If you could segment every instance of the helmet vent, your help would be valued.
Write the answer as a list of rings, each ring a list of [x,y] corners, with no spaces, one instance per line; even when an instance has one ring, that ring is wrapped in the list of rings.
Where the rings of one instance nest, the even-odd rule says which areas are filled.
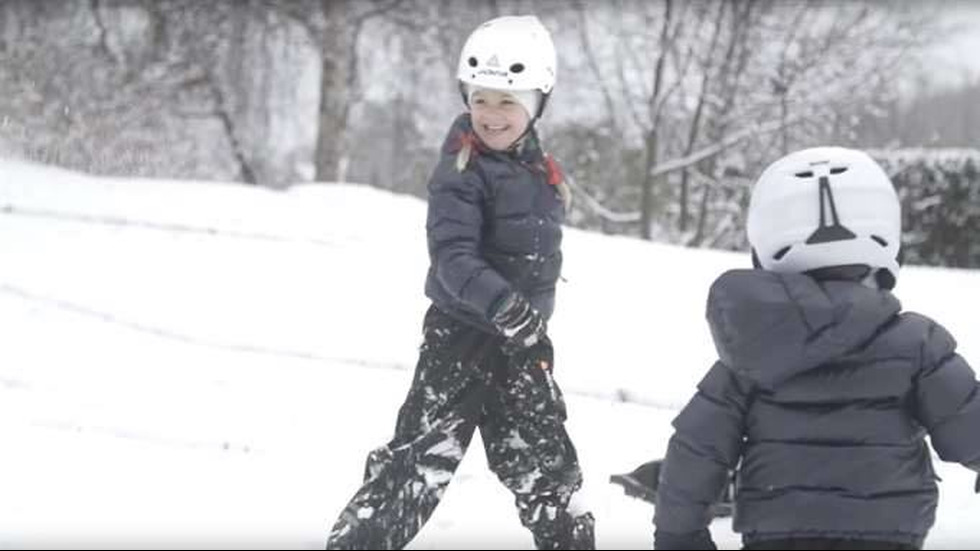
[[[795,174],[796,177],[801,178],[810,178],[814,176],[814,175],[813,171],[802,171],[804,172],[799,172]]]
[[[857,238],[855,234],[840,223],[832,190],[827,176],[819,177],[820,209],[819,227],[807,238],[806,244],[816,244]],[[828,213],[830,219],[828,224]]]
[[[887,248],[888,246],[888,242],[883,238],[877,235],[870,235],[871,239],[873,240],[883,247]]]
[[[468,63],[470,67],[475,67],[478,65],[478,61],[474,56],[473,58],[472,56],[468,58]]]
[[[509,68],[510,72],[515,73],[515,74],[520,73],[525,70],[525,66],[521,63],[513,63]]]
[[[788,253],[792,246],[787,246],[780,249],[773,255],[773,259],[777,261],[781,259]]]
[[[840,174],[846,172],[848,169],[848,167],[834,167],[830,169],[829,173],[832,175]]]

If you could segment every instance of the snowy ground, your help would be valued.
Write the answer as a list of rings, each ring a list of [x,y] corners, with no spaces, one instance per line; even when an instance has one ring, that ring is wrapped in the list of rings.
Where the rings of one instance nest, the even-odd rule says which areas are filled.
[[[353,185],[302,185],[283,193],[228,184],[90,178],[58,170],[0,160],[0,358],[0,548],[322,548],[330,525],[358,485],[366,452],[390,438],[397,410],[410,382],[426,301],[421,292],[427,260],[424,244],[424,202]],[[744,255],[689,250],[569,230],[566,239],[566,265],[552,332],[556,347],[557,377],[569,400],[569,430],[578,447],[586,478],[585,496],[596,515],[599,548],[650,549],[652,506],[624,496],[607,478],[663,453],[671,419],[715,356],[702,315],[708,285],[723,269],[746,266]],[[508,494],[488,471],[477,438],[442,504],[411,549],[531,549],[531,539],[519,524]],[[940,319],[960,341],[963,356],[980,366],[980,329],[974,316],[980,295],[980,272],[907,268],[896,291],[907,307]],[[972,548],[980,544],[980,497],[972,493],[973,474],[958,466],[939,463],[942,486],[939,520],[926,546],[933,548]],[[726,519],[712,526],[721,548],[739,547]]]

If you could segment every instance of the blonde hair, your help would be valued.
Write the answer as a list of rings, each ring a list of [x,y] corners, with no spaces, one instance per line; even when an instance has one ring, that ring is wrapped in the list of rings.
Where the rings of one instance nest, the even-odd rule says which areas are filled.
[[[467,167],[472,154],[473,144],[471,140],[464,140],[457,154],[455,165],[458,172],[462,173]]]
[[[564,210],[566,214],[570,211],[572,203],[572,197],[571,188],[563,171],[556,161],[551,155],[546,153],[544,156],[544,162],[548,180],[548,184],[556,187],[563,204]]]
[[[565,213],[570,212],[572,203],[572,195],[570,187],[564,178],[556,185],[563,204]]]

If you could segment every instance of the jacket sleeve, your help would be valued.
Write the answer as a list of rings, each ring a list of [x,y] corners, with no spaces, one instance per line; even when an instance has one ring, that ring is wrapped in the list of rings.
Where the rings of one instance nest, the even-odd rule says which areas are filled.
[[[929,319],[926,337],[920,348],[920,367],[917,378],[915,395],[916,417],[929,433],[932,445],[941,459],[961,463],[975,470],[980,470],[980,388],[974,372],[965,360],[956,352],[956,340],[940,325]]]
[[[658,530],[673,533],[692,533],[707,528],[711,521],[710,506],[719,498],[729,479],[729,472],[736,467],[742,453],[745,418],[751,390],[750,384],[720,362],[716,362],[699,384],[697,393],[674,420],[675,433],[670,440],[666,457],[661,470],[656,503],[654,522]]]
[[[487,200],[484,187],[476,174],[468,170],[461,173],[450,167],[443,166],[438,168],[429,185],[427,228],[429,253],[434,266],[437,279],[452,296],[489,320],[495,303],[511,292],[511,286],[501,275],[488,264],[481,254],[482,235],[484,228],[484,206]]]

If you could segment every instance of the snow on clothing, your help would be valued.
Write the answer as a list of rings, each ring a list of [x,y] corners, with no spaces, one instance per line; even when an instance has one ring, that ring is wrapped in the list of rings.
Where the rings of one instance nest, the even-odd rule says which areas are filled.
[[[654,521],[659,532],[692,533],[705,529],[709,522],[708,508],[727,479],[729,469],[738,467],[734,527],[748,544],[774,539],[823,537],[883,541],[919,546],[935,521],[938,492],[925,433],[941,459],[978,468],[980,461],[980,395],[973,371],[955,351],[955,341],[939,324],[917,313],[903,313],[895,295],[848,281],[818,281],[806,275],[777,273],[760,270],[734,270],[722,275],[711,287],[706,313],[720,359],[698,385],[698,392],[673,422],[675,429],[662,471]]]
[[[433,512],[464,455],[476,427],[480,429],[489,467],[514,494],[520,521],[531,531],[538,549],[594,549],[593,521],[590,514],[574,517],[566,510],[570,498],[583,482],[575,449],[565,430],[565,404],[552,374],[553,352],[548,338],[512,355],[503,354],[504,339],[489,322],[498,302],[514,291],[522,293],[545,319],[551,314],[561,262],[560,247],[563,203],[549,177],[553,175],[532,131],[517,152],[496,152],[480,147],[466,114],[455,120],[429,185],[428,240],[431,263],[425,290],[433,302],[424,320],[424,338],[412,386],[401,408],[392,441],[368,455],[363,484],[342,513],[331,532],[327,549],[400,549],[410,542]],[[462,171],[457,168],[458,153],[463,146],[473,148]]]
[[[513,290],[522,293],[546,320],[554,310],[555,288],[561,269],[561,226],[564,216],[564,206],[555,181],[555,167],[543,154],[532,128],[517,151],[498,152],[481,147],[473,131],[469,114],[462,114],[454,123],[442,147],[441,158],[430,181],[427,225],[430,266],[425,286],[426,295],[442,310],[457,319],[495,334],[490,318],[499,302]],[[456,166],[458,152],[466,144],[474,146],[468,164],[462,172]]]
[[[590,514],[574,518],[565,510],[572,493],[580,487],[582,479],[575,450],[565,430],[565,403],[552,375],[553,352],[547,339],[517,355],[507,356],[500,352],[500,339],[453,319],[432,305],[425,318],[423,343],[412,386],[399,412],[394,439],[368,455],[364,483],[339,518],[330,535],[327,549],[401,549],[412,539],[434,511],[466,451],[476,427],[480,429],[489,467],[514,494],[520,520],[532,532],[538,549],[594,549]]]

